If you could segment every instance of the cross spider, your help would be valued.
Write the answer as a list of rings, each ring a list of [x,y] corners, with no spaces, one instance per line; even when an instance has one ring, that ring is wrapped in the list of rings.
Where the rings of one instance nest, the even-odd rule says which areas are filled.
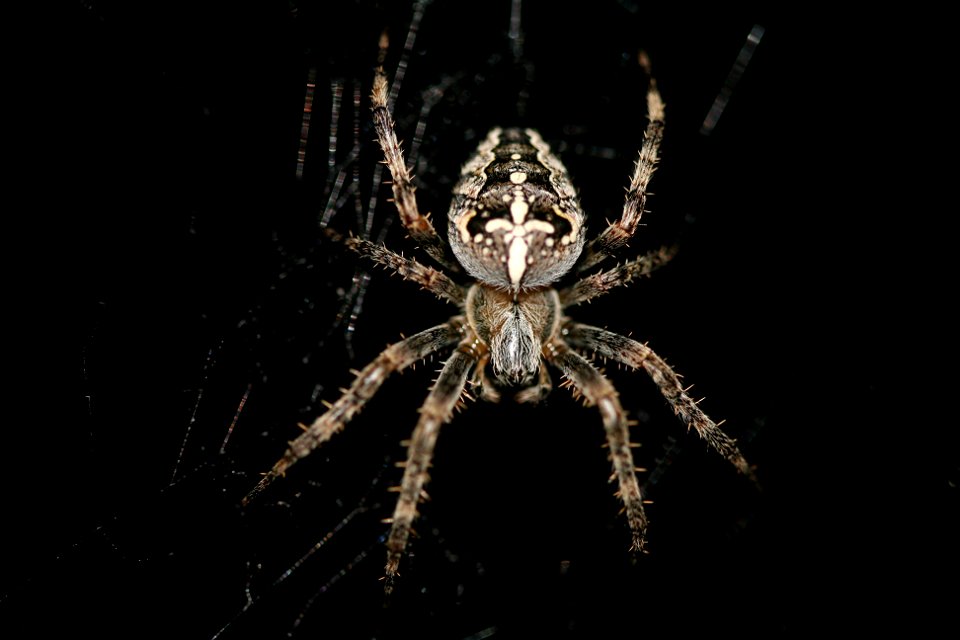
[[[345,426],[374,395],[387,377],[445,348],[455,347],[424,403],[409,445],[387,542],[386,591],[390,593],[422,496],[440,426],[449,419],[469,382],[483,399],[497,403],[505,394],[520,402],[538,402],[552,389],[547,363],[560,370],[574,391],[600,410],[618,491],[632,535],[631,551],[643,551],[647,523],[629,441],[629,423],[613,386],[581,351],[586,351],[647,372],[683,423],[694,428],[708,444],[750,478],[754,475],[733,440],[705,415],[681,385],[679,376],[648,346],[607,330],[574,322],[563,312],[658,268],[670,259],[674,251],[665,248],[613,268],[580,278],[571,286],[558,290],[551,285],[575,268],[579,273],[595,266],[624,246],[636,231],[647,197],[647,187],[655,169],[664,123],[664,106],[644,54],[639,59],[650,79],[646,98],[649,121],[621,216],[589,243],[585,242],[585,217],[564,166],[534,129],[494,128],[463,167],[448,212],[448,244],[443,241],[427,217],[419,213],[411,177],[405,164],[388,107],[388,83],[382,68],[376,70],[371,105],[379,143],[393,180],[392,190],[401,221],[412,239],[446,271],[469,274],[476,282],[462,287],[448,275],[362,238],[334,236],[359,255],[385,266],[457,306],[461,312],[444,323],[392,344],[356,375],[351,387],[287,447],[286,453],[243,500],[244,505]]]

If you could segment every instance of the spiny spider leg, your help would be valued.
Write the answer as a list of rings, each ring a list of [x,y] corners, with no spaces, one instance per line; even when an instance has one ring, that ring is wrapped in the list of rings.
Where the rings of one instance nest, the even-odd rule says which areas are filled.
[[[592,267],[625,246],[635,232],[643,213],[648,194],[647,188],[656,168],[659,148],[662,140],[665,118],[665,107],[651,72],[649,58],[642,51],[638,56],[640,65],[646,70],[649,81],[646,99],[649,122],[646,128],[643,143],[625,200],[621,219],[612,223],[596,238],[587,245],[578,269],[581,272]]]
[[[423,216],[419,212],[411,177],[405,163],[402,150],[396,136],[394,124],[388,108],[388,82],[382,68],[378,68],[375,75],[373,89],[371,97],[374,122],[379,142],[392,177],[392,189],[395,203],[402,223],[414,241],[442,266],[455,272],[460,272],[461,268],[447,246],[440,237],[427,216]]]
[[[626,285],[635,278],[647,276],[667,263],[674,257],[677,251],[677,247],[662,247],[639,258],[608,270],[585,277],[559,292],[561,302],[564,307],[573,306],[582,303],[609,292],[614,287]]]
[[[459,306],[465,301],[465,290],[442,272],[405,257],[390,250],[383,246],[361,238],[355,237],[344,238],[337,233],[329,229],[325,231],[328,236],[344,245],[362,257],[369,259],[376,263],[392,269],[405,279],[419,284],[432,293],[439,297]]]
[[[614,471],[609,481],[618,480],[618,491],[616,495],[622,500],[628,523],[632,533],[631,551],[643,551],[646,539],[647,520],[643,506],[643,499],[636,475],[629,437],[629,425],[624,411],[618,399],[616,389],[587,359],[571,349],[562,340],[554,339],[545,345],[543,351],[545,357],[562,371],[576,389],[593,405],[597,406],[602,417],[609,449],[609,455]]]
[[[449,420],[466,384],[469,373],[478,360],[477,341],[468,338],[461,343],[461,347],[447,360],[437,380],[420,410],[420,417],[409,444],[406,462],[400,464],[404,469],[398,500],[392,518],[387,521],[392,524],[387,543],[387,552],[385,593],[391,593],[400,561],[408,541],[412,524],[417,515],[417,505],[423,494],[423,488],[429,478],[428,471],[441,424]]]
[[[712,448],[729,461],[742,473],[757,483],[756,477],[732,438],[727,435],[702,411],[694,400],[685,392],[678,375],[649,347],[631,339],[607,330],[570,321],[561,330],[565,340],[575,348],[587,350],[634,368],[643,368],[657,385],[675,413],[688,428],[693,427]]]
[[[373,396],[391,373],[402,370],[441,349],[453,345],[463,339],[464,319],[457,317],[445,323],[419,333],[388,347],[372,362],[359,372],[348,390],[306,429],[299,437],[289,443],[285,454],[242,501],[243,506],[248,504],[277,478],[283,476],[292,465],[308,455],[342,429],[364,406]]]

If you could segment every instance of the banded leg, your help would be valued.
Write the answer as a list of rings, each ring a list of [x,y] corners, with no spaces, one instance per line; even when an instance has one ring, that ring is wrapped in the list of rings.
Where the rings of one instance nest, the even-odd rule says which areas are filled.
[[[629,441],[628,423],[614,387],[592,364],[561,341],[553,340],[544,347],[544,356],[561,370],[583,396],[592,404],[598,407],[602,417],[614,473],[609,480],[618,482],[617,496],[621,499],[632,535],[631,551],[643,551],[647,525],[642,496],[635,472],[635,467]]]
[[[283,476],[292,465],[304,458],[342,429],[363,407],[374,395],[388,376],[409,366],[440,349],[453,345],[462,340],[463,320],[455,318],[448,323],[429,329],[388,347],[372,362],[359,372],[349,389],[294,440],[290,442],[284,455],[241,502],[244,506],[248,504],[277,478]]]
[[[609,292],[614,287],[626,285],[635,278],[649,276],[652,272],[666,264],[675,256],[677,249],[675,246],[661,248],[637,259],[611,269],[585,277],[559,292],[561,303],[564,307],[572,306],[582,303]]]
[[[394,199],[401,221],[413,240],[441,265],[455,272],[460,272],[460,267],[447,246],[438,234],[427,216],[423,216],[419,212],[411,177],[405,163],[402,151],[396,136],[394,123],[388,109],[388,83],[382,68],[376,70],[371,98],[374,122],[379,142],[392,178],[392,188]]]
[[[655,81],[651,74],[649,58],[642,52],[639,57],[640,64],[648,74],[649,81],[646,99],[649,122],[645,130],[644,139],[626,197],[621,219],[610,224],[599,236],[589,243],[585,250],[584,257],[579,267],[580,271],[588,269],[614,253],[624,246],[634,234],[644,210],[648,194],[647,188],[656,168],[659,149],[662,140],[665,118],[665,108]]]
[[[428,472],[440,427],[451,418],[452,412],[464,389],[471,369],[477,362],[479,355],[465,342],[447,361],[420,411],[420,418],[410,441],[401,484],[399,488],[399,498],[390,522],[391,528],[387,542],[387,552],[385,593],[390,594],[399,564],[409,538],[412,524],[417,515],[417,505],[423,494],[423,489],[429,478]]]
[[[686,394],[679,377],[653,350],[641,343],[607,330],[577,323],[569,323],[564,328],[564,337],[572,346],[592,351],[602,356],[635,368],[643,368],[657,385],[675,413],[688,428],[694,427],[701,437],[711,447],[730,462],[742,473],[756,483],[755,475],[736,445],[735,441],[727,435],[703,412],[692,398]]]
[[[465,301],[465,290],[445,274],[431,267],[426,266],[414,260],[406,258],[401,255],[371,241],[356,237],[343,238],[340,234],[328,229],[326,234],[337,241],[342,243],[360,256],[391,269],[406,280],[420,284],[425,289],[439,297],[459,306]]]

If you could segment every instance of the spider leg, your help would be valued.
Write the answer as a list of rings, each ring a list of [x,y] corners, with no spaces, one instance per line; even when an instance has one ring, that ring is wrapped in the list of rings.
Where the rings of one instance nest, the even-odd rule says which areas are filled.
[[[625,246],[635,232],[643,212],[648,194],[647,188],[657,165],[659,147],[662,141],[665,116],[664,104],[655,81],[650,72],[650,64],[646,54],[641,52],[638,60],[649,76],[649,81],[646,99],[649,122],[645,131],[644,140],[627,193],[621,218],[611,224],[586,247],[579,269],[583,271],[595,265]]]
[[[445,364],[439,376],[420,410],[420,418],[409,443],[406,462],[400,464],[404,469],[398,500],[392,518],[387,521],[392,524],[387,543],[387,552],[385,593],[390,594],[399,564],[409,538],[412,524],[417,515],[417,504],[423,495],[423,488],[429,478],[428,472],[440,427],[451,418],[452,412],[464,389],[470,372],[478,359],[478,354],[469,341],[464,341],[460,349],[454,352]]]
[[[679,377],[668,364],[647,346],[631,339],[607,330],[577,323],[567,323],[563,331],[564,338],[574,347],[591,350],[602,356],[635,368],[643,368],[657,385],[675,413],[688,428],[693,427],[712,448],[729,461],[756,484],[756,477],[732,438],[727,435],[702,411],[694,400],[686,394]]]
[[[573,284],[559,292],[561,302],[564,307],[576,305],[590,300],[606,293],[614,287],[626,285],[635,278],[648,276],[655,270],[663,266],[675,256],[677,248],[674,246],[661,248],[637,259],[615,267],[609,270],[601,272],[582,278]]]
[[[405,279],[419,284],[424,288],[440,298],[445,299],[457,305],[461,305],[465,299],[465,293],[463,288],[442,272],[405,257],[383,246],[367,240],[353,236],[345,238],[333,230],[326,229],[327,235],[339,242],[359,255],[383,266],[390,268]]]
[[[371,97],[374,122],[379,142],[392,178],[392,188],[394,199],[401,221],[413,240],[441,265],[457,273],[462,270],[446,244],[440,237],[427,216],[420,215],[411,176],[406,166],[401,148],[396,136],[394,123],[388,109],[388,83],[382,68],[378,68],[375,75],[373,89]]]
[[[289,443],[285,453],[263,477],[253,490],[241,501],[244,506],[248,504],[277,478],[283,476],[292,465],[304,458],[342,429],[347,422],[372,398],[389,374],[405,368],[442,348],[455,344],[462,339],[463,319],[454,317],[450,322],[426,330],[388,347],[372,362],[359,372],[348,390],[306,429],[299,437]]]
[[[622,500],[628,523],[632,533],[631,551],[642,551],[644,547],[647,521],[643,506],[643,499],[636,475],[629,437],[628,423],[614,387],[587,359],[571,349],[561,340],[555,339],[544,345],[544,356],[562,371],[576,389],[592,404],[598,407],[602,417],[609,449],[609,457],[613,465],[613,473],[609,481],[617,480],[619,489],[616,495]]]

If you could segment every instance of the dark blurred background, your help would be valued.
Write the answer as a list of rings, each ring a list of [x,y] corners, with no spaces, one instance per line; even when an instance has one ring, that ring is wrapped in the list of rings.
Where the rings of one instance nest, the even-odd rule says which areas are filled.
[[[878,162],[873,125],[899,103],[879,81],[874,47],[888,36],[823,16],[790,16],[719,7],[696,13],[604,0],[565,10],[555,3],[523,0],[519,41],[509,39],[512,2],[428,4],[409,53],[402,53],[417,6],[408,2],[126,3],[87,0],[57,16],[30,64],[44,122],[29,134],[42,154],[36,233],[16,256],[27,281],[26,328],[11,341],[25,343],[31,355],[17,371],[5,446],[5,549],[0,581],[0,630],[7,639],[87,632],[103,637],[252,638],[565,638],[720,633],[762,637],[898,628],[922,636],[947,624],[947,603],[956,602],[958,442],[948,402],[915,353],[932,324],[914,330],[916,296],[903,286],[887,185],[861,170]],[[426,505],[389,606],[382,595],[383,540],[401,460],[437,361],[394,377],[345,431],[244,510],[239,501],[307,423],[388,343],[447,319],[455,310],[382,270],[371,272],[322,236],[320,218],[342,232],[364,233],[412,255],[384,188],[372,190],[378,159],[367,98],[382,30],[391,35],[386,70],[406,69],[394,110],[399,136],[417,150],[418,201],[440,228],[459,167],[493,125],[536,127],[567,165],[596,232],[619,211],[646,122],[640,50],[648,52],[668,110],[666,136],[645,222],[624,258],[676,241],[678,258],[656,275],[570,312],[573,317],[647,341],[680,372],[757,468],[761,492],[684,430],[644,375],[606,368],[631,416],[649,498],[649,555],[630,558],[628,530],[612,495],[599,415],[557,388],[542,407],[471,403],[441,433]],[[764,32],[713,129],[701,128],[751,33]],[[305,161],[298,167],[306,83],[316,83]],[[332,171],[328,163],[333,92],[342,93]],[[341,202],[328,203],[344,166]]]

